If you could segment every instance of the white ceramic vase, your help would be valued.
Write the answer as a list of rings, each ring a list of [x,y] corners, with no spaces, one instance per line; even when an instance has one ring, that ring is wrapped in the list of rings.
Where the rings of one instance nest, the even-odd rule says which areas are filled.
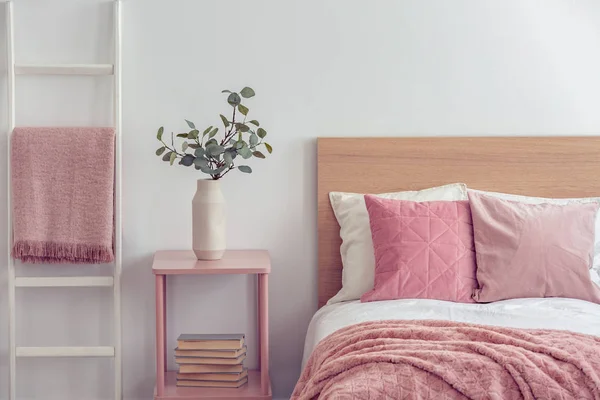
[[[197,182],[197,190],[192,202],[193,235],[193,249],[195,254],[199,260],[216,260],[221,259],[225,251],[226,243],[226,214],[224,197],[221,191],[220,180],[200,179]]]

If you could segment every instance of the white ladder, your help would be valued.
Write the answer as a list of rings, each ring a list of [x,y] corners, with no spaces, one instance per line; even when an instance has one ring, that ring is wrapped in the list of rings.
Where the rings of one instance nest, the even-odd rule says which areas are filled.
[[[122,399],[122,361],[121,338],[121,283],[122,261],[122,227],[121,204],[122,191],[121,142],[122,119],[121,78],[121,0],[114,0],[114,64],[21,65],[15,64],[14,53],[14,33],[13,0],[6,0],[6,14],[8,66],[8,168],[8,217],[7,221],[8,237],[8,287],[9,323],[9,400],[16,400],[16,357],[114,357],[114,398],[118,400]],[[113,276],[49,277],[16,277],[14,261],[11,256],[12,242],[12,231],[10,143],[11,135],[15,125],[15,75],[114,75],[114,122],[116,139],[115,148],[115,256]],[[15,292],[16,287],[25,288],[48,287],[113,287],[114,346],[66,347],[16,347]]]

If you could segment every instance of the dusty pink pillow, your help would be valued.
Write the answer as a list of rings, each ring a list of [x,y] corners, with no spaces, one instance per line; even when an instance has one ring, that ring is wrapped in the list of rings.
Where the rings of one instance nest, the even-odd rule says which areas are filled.
[[[365,200],[370,222],[376,262],[374,288],[361,297],[361,302],[410,298],[417,299],[433,299],[460,302],[472,302],[472,293],[476,287],[474,246],[469,201],[441,201],[419,202],[387,199],[366,195]]]
[[[595,214],[598,210],[598,203],[560,205],[548,204],[527,204],[505,200],[482,194],[469,192],[469,199],[471,207],[477,263],[477,279],[480,288],[475,291],[474,298],[477,302],[487,302],[515,298],[568,297],[600,303],[600,289],[591,282],[589,271],[593,258]]]

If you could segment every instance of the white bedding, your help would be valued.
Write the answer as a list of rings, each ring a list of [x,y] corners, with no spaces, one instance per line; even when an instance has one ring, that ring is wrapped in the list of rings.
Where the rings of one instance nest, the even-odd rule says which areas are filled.
[[[303,368],[316,345],[324,338],[338,329],[357,323],[368,321],[391,319],[407,320],[414,319],[425,319],[448,320],[481,324],[521,328],[560,329],[600,336],[600,305],[575,299],[551,298],[537,299],[515,299],[486,304],[464,304],[433,300],[397,300],[362,303],[358,301],[345,302],[324,306],[312,317],[306,337],[302,367]]]

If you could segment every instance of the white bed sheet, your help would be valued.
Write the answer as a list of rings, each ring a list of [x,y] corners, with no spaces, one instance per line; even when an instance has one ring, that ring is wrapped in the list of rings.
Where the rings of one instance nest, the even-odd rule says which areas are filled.
[[[391,319],[406,320],[445,320],[507,327],[541,329],[559,329],[600,336],[600,305],[580,300],[560,298],[513,299],[486,304],[465,304],[433,300],[398,300],[363,303],[359,301],[346,302],[325,306],[314,315],[310,323],[305,341],[304,354],[302,364],[303,368],[317,344],[328,335],[344,327],[363,322]]]

